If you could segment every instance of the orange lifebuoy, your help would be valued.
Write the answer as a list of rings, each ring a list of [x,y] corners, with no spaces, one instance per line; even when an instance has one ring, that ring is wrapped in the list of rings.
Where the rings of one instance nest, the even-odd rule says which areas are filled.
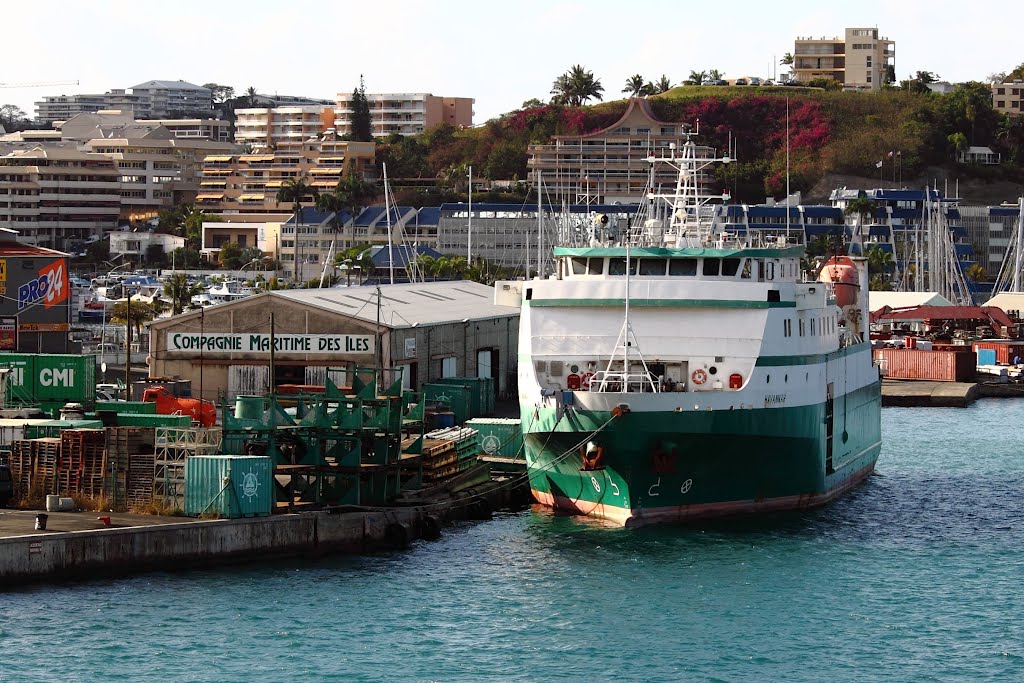
[[[707,380],[707,374],[705,370],[699,368],[691,374],[691,378],[694,383],[698,385],[703,385]]]
[[[582,375],[581,382],[581,389],[585,391],[589,391],[591,387],[591,381],[594,376],[594,372],[587,372]]]

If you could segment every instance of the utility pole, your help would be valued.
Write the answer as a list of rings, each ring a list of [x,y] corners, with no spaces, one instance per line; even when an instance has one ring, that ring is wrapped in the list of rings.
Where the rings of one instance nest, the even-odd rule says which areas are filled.
[[[472,252],[472,166],[470,165],[468,169],[468,177],[469,181],[468,190],[468,212],[467,235],[467,265],[471,264]]]

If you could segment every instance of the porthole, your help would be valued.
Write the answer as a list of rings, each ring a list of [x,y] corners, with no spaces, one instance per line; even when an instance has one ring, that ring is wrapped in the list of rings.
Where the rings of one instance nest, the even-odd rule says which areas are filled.
[[[709,369],[709,373],[712,375],[716,375],[717,373],[717,367],[712,365]]]
[[[575,364],[574,364],[570,366],[570,371],[573,373],[578,373],[579,371],[579,366]]]

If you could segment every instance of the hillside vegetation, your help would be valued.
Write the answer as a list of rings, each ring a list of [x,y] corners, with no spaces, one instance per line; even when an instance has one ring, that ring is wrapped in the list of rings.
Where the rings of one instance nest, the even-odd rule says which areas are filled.
[[[879,160],[888,186],[896,164],[905,180],[942,167],[961,177],[1020,184],[1024,178],[1024,118],[1004,116],[993,110],[988,85],[967,82],[948,95],[888,89],[877,92],[850,92],[788,87],[681,86],[648,98],[658,119],[671,122],[700,123],[700,141],[725,153],[731,132],[738,162],[724,168],[720,181],[733,189],[737,201],[759,202],[767,195],[779,195],[785,188],[787,103],[789,112],[790,188],[807,192],[828,174],[877,178]],[[427,205],[466,197],[468,166],[473,165],[474,178],[523,180],[527,173],[527,145],[548,142],[555,134],[584,134],[612,125],[626,110],[626,99],[582,107],[540,103],[504,115],[477,128],[461,130],[443,126],[418,136],[386,139],[381,146],[381,158],[387,162],[390,178],[437,180],[437,188],[397,191],[400,201]],[[956,164],[956,153],[970,146],[987,146],[1002,154],[1003,163],[998,168]],[[490,198],[508,200],[520,195],[496,195]]]

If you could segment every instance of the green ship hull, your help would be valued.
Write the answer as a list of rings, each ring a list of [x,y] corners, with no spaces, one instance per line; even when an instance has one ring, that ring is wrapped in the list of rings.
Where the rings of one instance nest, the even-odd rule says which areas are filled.
[[[873,471],[880,449],[880,381],[834,399],[830,418],[826,402],[805,406],[693,412],[629,412],[619,415],[597,411],[571,410],[560,416],[553,410],[523,409],[526,457],[533,493],[538,502],[569,512],[594,516],[629,526],[738,514],[806,508],[824,504],[852,487]]]

